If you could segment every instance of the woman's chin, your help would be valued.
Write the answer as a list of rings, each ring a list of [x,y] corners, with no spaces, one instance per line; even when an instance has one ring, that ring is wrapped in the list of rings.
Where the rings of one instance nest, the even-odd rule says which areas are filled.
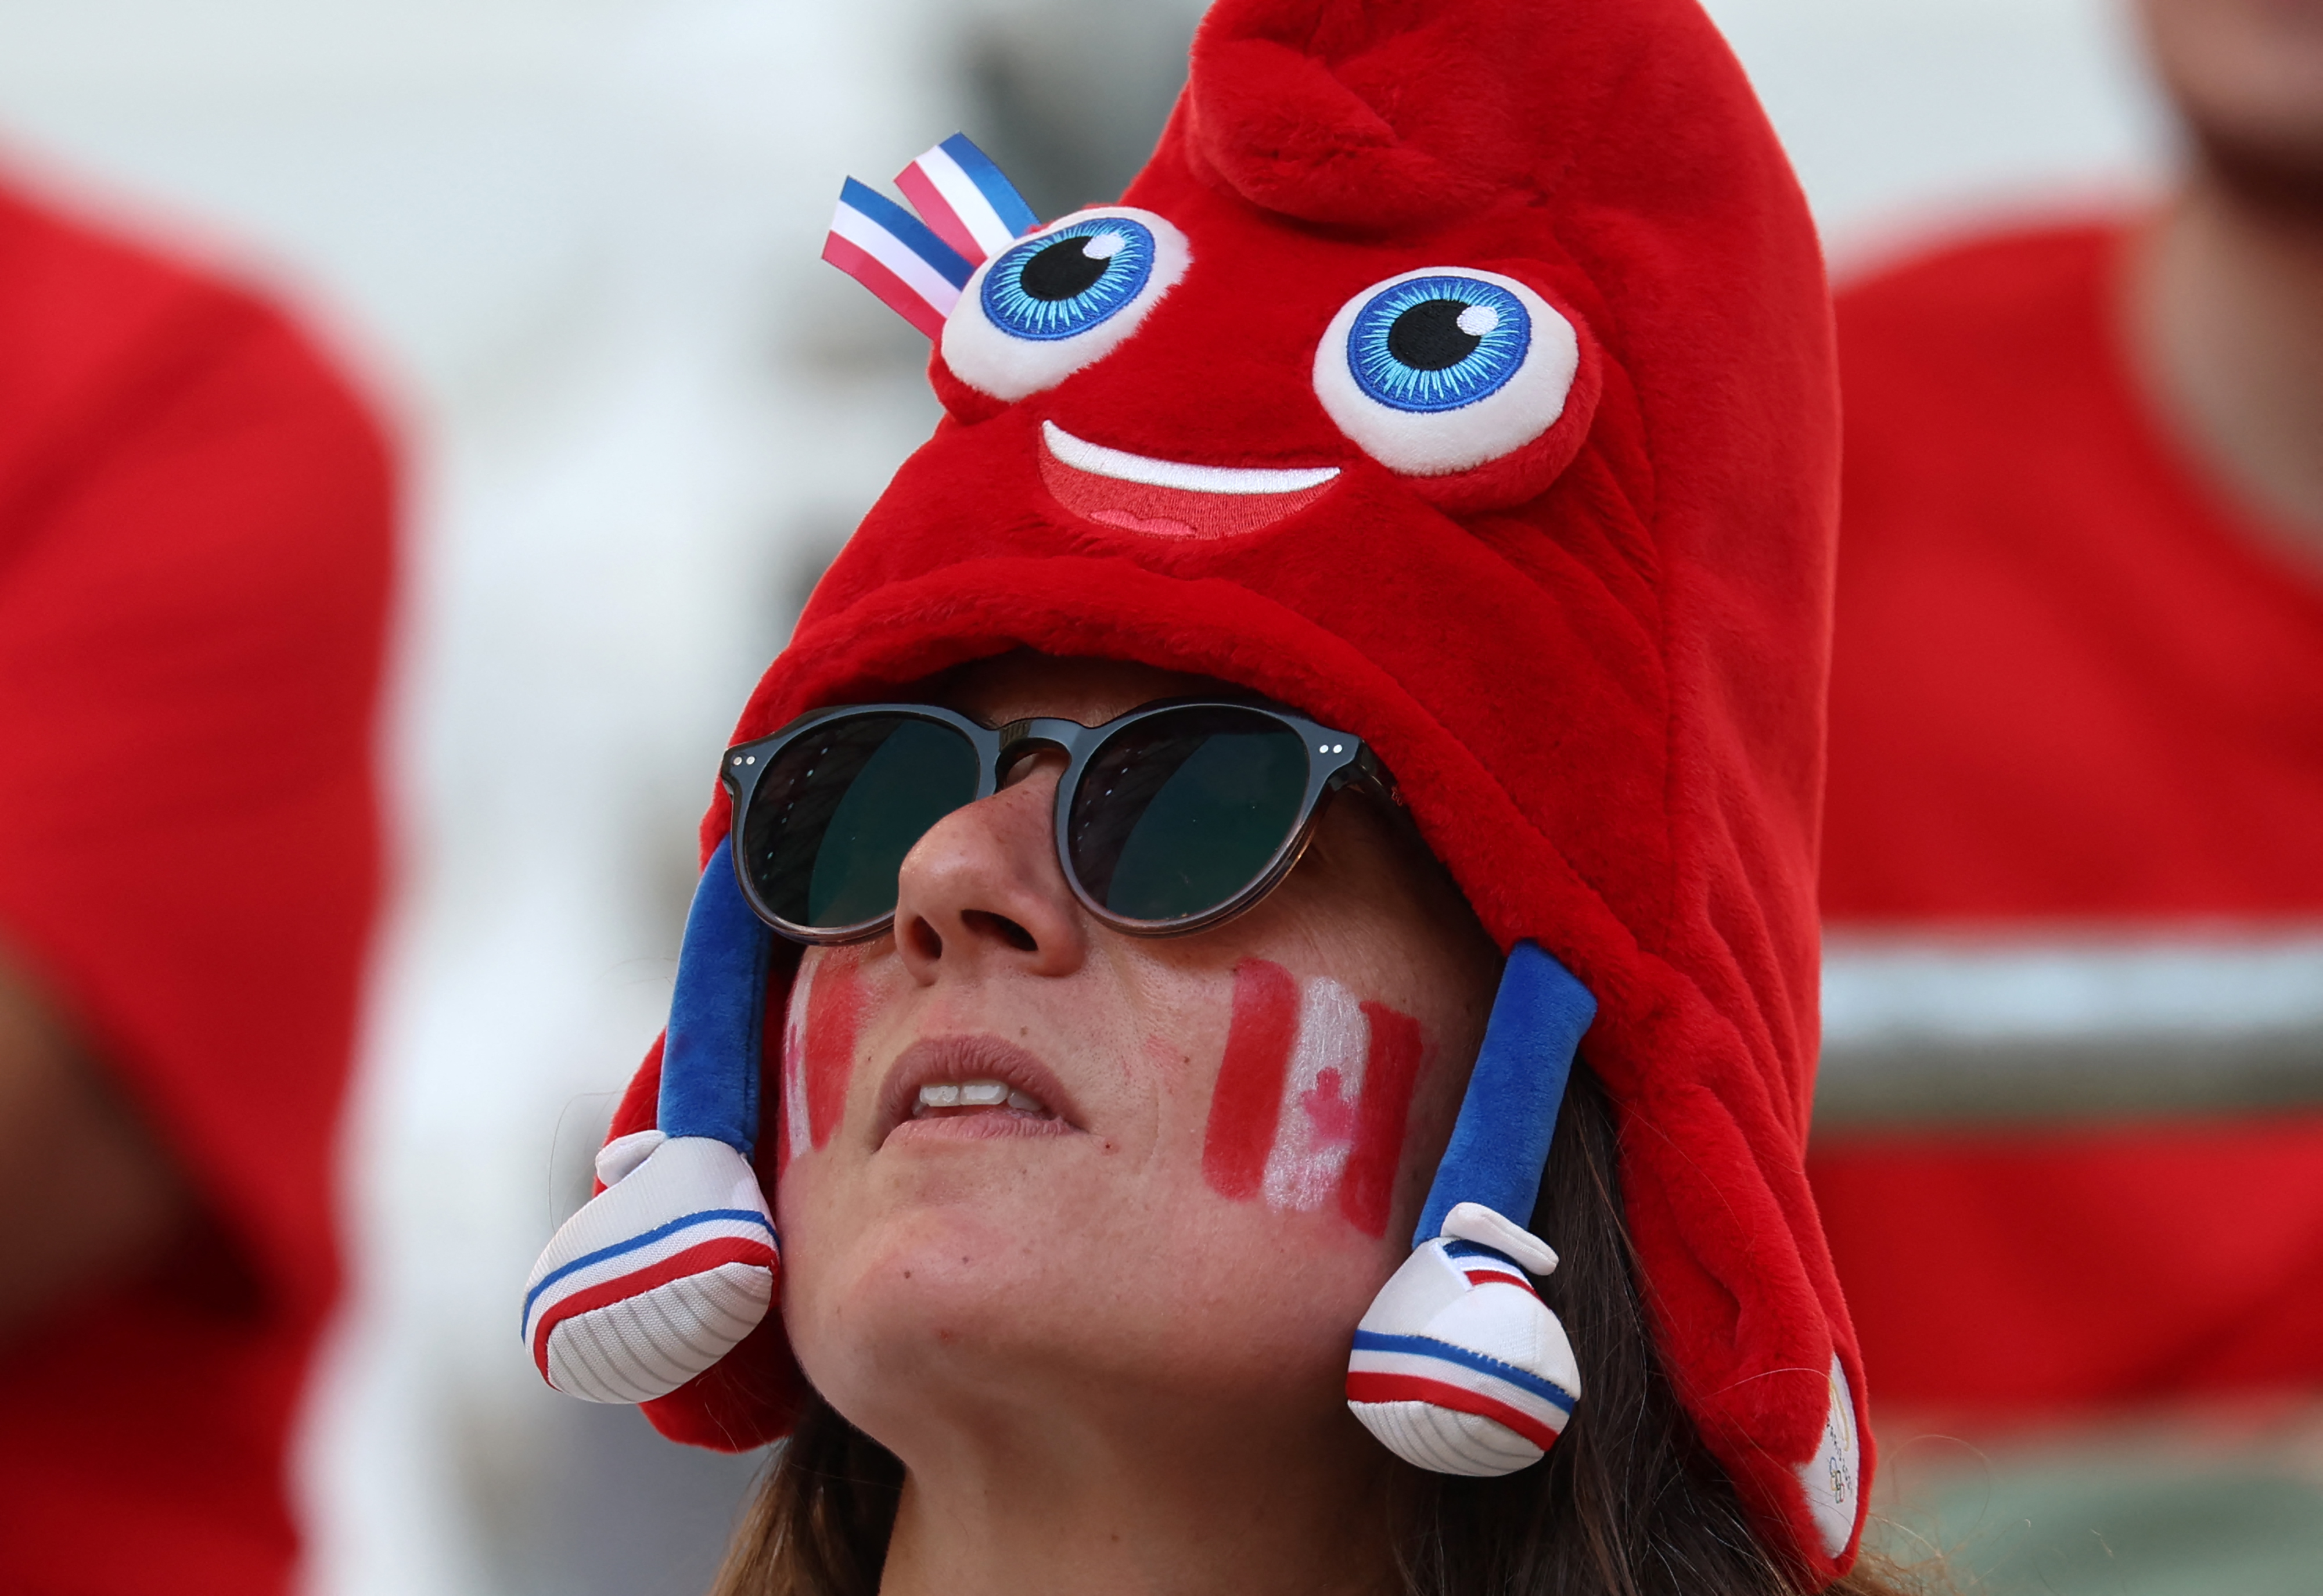
[[[854,1240],[843,1268],[824,1278],[794,1278],[789,1298],[791,1342],[809,1379],[852,1424],[896,1448],[912,1426],[1000,1423],[1015,1409],[1078,1408],[1092,1421],[1111,1411],[1150,1424],[1158,1408],[1200,1425],[1194,1408],[1291,1408],[1342,1414],[1347,1340],[1375,1282],[1346,1257],[1281,1257],[1272,1270],[1204,1270],[1191,1261],[1089,1243],[1074,1227],[1009,1224],[1007,1215],[947,1208],[919,1211]],[[819,1306],[811,1318],[796,1310],[809,1301]],[[1252,1289],[1251,1272],[1271,1277]]]

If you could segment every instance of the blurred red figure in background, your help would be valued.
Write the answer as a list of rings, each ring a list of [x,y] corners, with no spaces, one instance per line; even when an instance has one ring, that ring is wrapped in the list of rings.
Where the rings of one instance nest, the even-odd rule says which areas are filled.
[[[372,744],[390,564],[390,473],[381,437],[361,407],[281,316],[259,301],[0,194],[0,1589],[59,1596],[285,1590],[298,1547],[283,1479],[285,1442],[312,1344],[336,1289],[333,1151],[381,861]]]
[[[2141,0],[2149,49],[2191,135],[2192,169],[2172,202],[2150,217],[1991,236],[1904,263],[1840,299],[1847,452],[1834,667],[1823,905],[1833,931],[1977,927],[2034,941],[2099,924],[2165,935],[2234,924],[2263,941],[2323,920],[2323,5],[2314,0]],[[2012,1411],[2323,1383],[2323,1115],[2309,1099],[2164,1117],[1827,1140],[1810,1166],[1869,1365],[1889,1402]]]

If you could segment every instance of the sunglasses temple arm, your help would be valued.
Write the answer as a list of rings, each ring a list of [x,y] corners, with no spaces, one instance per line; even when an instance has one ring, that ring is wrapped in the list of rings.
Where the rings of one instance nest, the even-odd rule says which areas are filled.
[[[752,1155],[758,1128],[764,1011],[774,935],[750,908],[740,891],[728,843],[721,842],[705,867],[689,912],[683,940],[664,1054],[656,1119],[657,1126],[667,1137],[703,1136],[727,1143],[746,1158]]]

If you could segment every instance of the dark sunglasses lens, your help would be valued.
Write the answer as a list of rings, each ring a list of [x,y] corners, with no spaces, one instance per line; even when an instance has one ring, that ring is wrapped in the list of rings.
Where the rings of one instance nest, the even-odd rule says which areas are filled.
[[[1294,835],[1300,818],[1309,770],[1303,736],[1267,715],[1238,709],[1206,707],[1170,711],[1138,721],[1106,741],[1090,759],[1068,812],[1069,855],[1084,890],[1107,911],[1129,920],[1163,923],[1202,916],[1229,903],[1260,877]]]
[[[976,748],[958,729],[939,722],[898,714],[841,718],[809,730],[780,752],[760,780],[742,824],[743,865],[763,904],[793,925],[833,931],[868,923],[894,912],[904,856],[938,821],[976,798],[978,773]]]

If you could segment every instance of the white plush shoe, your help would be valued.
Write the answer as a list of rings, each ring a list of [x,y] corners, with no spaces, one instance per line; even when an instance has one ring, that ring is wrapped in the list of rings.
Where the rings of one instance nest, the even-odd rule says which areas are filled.
[[[776,1234],[754,1168],[733,1146],[707,1137],[663,1138],[649,1131],[611,1143],[599,1155],[599,1177],[610,1184],[559,1229],[532,1270],[524,1298],[523,1335],[536,1364],[547,1382],[561,1391],[597,1402],[637,1403],[666,1395],[705,1371],[749,1334],[771,1305],[779,1266]]]
[[[1555,1267],[1555,1253],[1491,1210],[1464,1203],[1446,1223],[1446,1234],[1420,1245],[1383,1288],[1357,1327],[1345,1389],[1351,1410],[1380,1441],[1405,1461],[1435,1472],[1471,1476],[1505,1475],[1539,1461],[1561,1432],[1580,1396],[1580,1380],[1570,1344],[1559,1322],[1538,1298],[1515,1255],[1541,1274]],[[1453,1232],[1485,1236],[1495,1246]]]

